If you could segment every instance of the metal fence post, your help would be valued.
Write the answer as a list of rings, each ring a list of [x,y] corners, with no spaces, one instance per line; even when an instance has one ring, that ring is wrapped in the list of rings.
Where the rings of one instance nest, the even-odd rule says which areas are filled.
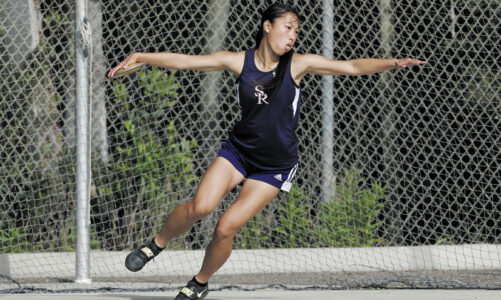
[[[333,86],[333,76],[322,76],[322,90],[323,88],[322,105],[323,109],[322,116],[322,140],[323,142],[321,146],[322,160],[322,201],[330,201],[332,198],[332,184],[334,179],[333,174],[333,149],[334,145],[333,138],[333,99],[334,95]],[[322,49],[322,55],[332,60],[333,56],[334,43],[333,38],[334,30],[333,26],[334,18],[333,8],[334,10],[333,0],[323,0],[323,27],[322,38],[323,42]]]
[[[76,136],[77,142],[76,147],[77,155],[76,178],[76,196],[77,202],[76,221],[77,227],[76,256],[76,277],[75,282],[87,284],[91,283],[90,274],[90,164],[90,136],[89,119],[90,119],[88,74],[89,58],[90,26],[87,16],[87,0],[78,0],[76,3],[76,20],[75,24],[76,28],[76,99]]]

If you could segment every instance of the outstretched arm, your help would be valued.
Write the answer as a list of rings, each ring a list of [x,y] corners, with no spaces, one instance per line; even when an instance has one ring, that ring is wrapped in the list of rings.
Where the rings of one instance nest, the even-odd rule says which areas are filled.
[[[151,65],[172,69],[176,69],[180,70],[185,69],[207,71],[228,70],[238,75],[242,71],[244,56],[243,52],[238,52],[220,51],[207,55],[190,55],[166,52],[156,53],[134,53],[130,55],[116,66],[109,71],[108,78],[112,78],[117,71],[133,63],[140,62],[144,62]]]
[[[297,54],[294,59],[296,70],[297,78],[302,78],[305,74],[310,73],[326,75],[363,75],[370,74],[396,68],[402,69],[409,66],[425,64],[427,62],[410,58],[398,59],[387,59],[365,58],[350,60],[331,60],[319,55],[309,54],[301,55]]]

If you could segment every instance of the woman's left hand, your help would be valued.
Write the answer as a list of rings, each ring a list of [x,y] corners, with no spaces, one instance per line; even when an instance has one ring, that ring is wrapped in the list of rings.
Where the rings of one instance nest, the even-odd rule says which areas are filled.
[[[403,69],[409,66],[426,64],[428,62],[415,59],[407,58],[403,58],[405,59],[399,59],[394,62],[395,68],[402,69]]]

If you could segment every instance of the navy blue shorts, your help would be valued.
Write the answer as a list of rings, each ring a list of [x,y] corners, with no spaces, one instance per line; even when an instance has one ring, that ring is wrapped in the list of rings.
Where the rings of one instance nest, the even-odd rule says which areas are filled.
[[[222,144],[221,148],[217,155],[226,159],[241,173],[247,178],[265,182],[282,190],[288,192],[290,191],[292,184],[292,180],[296,174],[297,164],[292,169],[270,170],[263,170],[252,166],[246,162],[244,155],[237,150],[230,140],[225,140]]]

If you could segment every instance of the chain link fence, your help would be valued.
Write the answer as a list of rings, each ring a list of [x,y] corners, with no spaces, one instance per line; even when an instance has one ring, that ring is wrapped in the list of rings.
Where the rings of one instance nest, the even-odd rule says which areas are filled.
[[[500,249],[501,140],[500,63],[500,2],[495,0],[419,1],[333,1],[332,11],[326,11],[323,1],[294,1],[301,14],[301,25],[295,52],[325,54],[326,47],[333,47],[333,59],[352,59],[362,57],[411,57],[427,60],[427,66],[358,77],[309,75],[302,81],[303,104],[297,131],[300,141],[300,163],[292,193],[282,193],[239,232],[233,247],[237,250],[292,249],[302,248],[319,251],[291,259],[282,251],[271,265],[292,264],[291,274],[272,278],[284,284],[306,283],[293,274],[316,271],[305,266],[333,263],[344,267],[318,270],[328,274],[307,277],[332,287],[389,287],[393,281],[412,287],[499,287]],[[204,55],[222,49],[238,51],[252,47],[261,12],[272,2],[216,0],[190,1],[87,1],[91,29],[90,78],[92,180],[90,200],[90,236],[93,262],[94,277],[117,283],[142,276],[116,271],[123,266],[124,253],[154,236],[171,210],[179,203],[192,199],[200,179],[240,114],[235,99],[235,76],[225,72],[172,71],[148,67],[128,77],[112,81],[106,79],[105,72],[133,51],[165,51]],[[0,141],[0,281],[5,292],[14,283],[65,282],[74,272],[76,186],[75,83],[75,3],[67,0],[3,0],[0,4]],[[148,268],[150,277],[168,268],[175,276],[196,273],[202,259],[174,255],[175,251],[205,249],[219,216],[236,198],[239,188],[225,197],[216,211],[186,234],[168,243],[173,262],[158,261]],[[243,262],[228,273],[262,273],[266,264],[249,270]],[[346,249],[351,265],[345,267],[345,257],[331,249]],[[371,261],[379,262],[376,271],[359,267]],[[445,259],[432,262],[415,263],[430,258],[431,252]],[[252,263],[261,258],[251,253],[242,259]],[[325,15],[332,16],[332,33],[324,21]],[[255,276],[236,281],[255,284]],[[235,277],[222,277],[221,282],[235,282]],[[69,288],[70,283],[58,283],[57,288]]]

